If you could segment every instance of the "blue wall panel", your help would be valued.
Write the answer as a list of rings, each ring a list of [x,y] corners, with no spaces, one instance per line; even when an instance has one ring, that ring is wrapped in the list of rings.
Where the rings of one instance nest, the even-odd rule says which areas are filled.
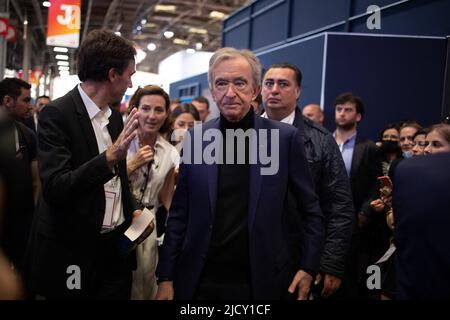
[[[417,0],[386,9],[381,12],[381,30],[369,30],[366,25],[367,17],[352,21],[350,30],[351,32],[368,33],[398,34],[409,35],[441,36],[450,35],[450,0]]]
[[[291,31],[293,36],[304,34],[347,19],[349,11],[349,0],[294,0],[292,6],[293,13],[292,14],[292,27]]]
[[[320,103],[320,98],[322,75],[323,56],[324,44],[324,36],[320,36],[316,38],[291,44],[278,49],[275,51],[271,51],[264,53],[258,55],[264,69],[275,63],[288,62],[296,65],[302,71],[303,77],[302,92],[299,100],[299,104],[301,107],[309,103]]]
[[[250,29],[249,21],[239,26],[224,34],[223,33],[224,40],[223,38],[224,47],[233,47],[241,49],[247,49],[249,45]]]
[[[251,49],[253,50],[264,47],[277,42],[281,39],[287,39],[288,23],[288,14],[289,16],[287,1],[283,1],[280,5],[273,8],[272,10],[266,11],[258,15],[253,18]]]
[[[170,94],[169,94],[171,98],[180,98],[178,94],[179,92],[179,88],[191,85],[198,85],[199,83],[199,94],[201,94],[204,89],[208,88],[207,73],[203,73],[205,74],[202,74],[185,79],[175,82],[171,83],[170,86]]]
[[[389,5],[400,1],[398,0],[359,0],[357,1],[353,0],[352,3],[351,16],[354,16],[365,13],[367,12],[367,8],[372,5],[376,5],[381,8],[387,5]]]
[[[388,123],[400,121],[407,119],[416,119],[423,125],[427,126],[440,120],[441,114],[441,104],[445,64],[446,44],[445,40],[435,39],[364,36],[359,36],[351,35],[329,35],[328,39],[325,86],[325,125],[329,130],[334,130],[334,100],[338,94],[349,91],[361,97],[366,107],[366,115],[358,130],[365,136],[372,139],[376,139],[379,131]]]
[[[245,7],[239,10],[234,13],[228,18],[224,21],[224,29],[225,29],[232,26],[249,18],[250,18],[251,9],[250,5],[249,7]]]

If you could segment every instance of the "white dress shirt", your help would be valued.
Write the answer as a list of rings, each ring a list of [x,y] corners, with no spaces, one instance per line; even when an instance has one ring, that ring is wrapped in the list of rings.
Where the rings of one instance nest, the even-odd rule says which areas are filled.
[[[106,151],[107,148],[112,145],[112,140],[107,128],[109,122],[109,118],[112,112],[108,106],[102,110],[95,103],[83,90],[79,84],[78,89],[89,116],[95,135],[97,143],[99,154]],[[101,231],[102,234],[113,230],[125,220],[123,212],[121,185],[120,179],[118,174],[104,185],[106,202],[105,213]]]

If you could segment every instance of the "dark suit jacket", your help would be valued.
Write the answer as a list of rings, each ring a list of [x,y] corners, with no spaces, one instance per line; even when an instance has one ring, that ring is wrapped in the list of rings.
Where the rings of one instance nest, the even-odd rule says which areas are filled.
[[[394,175],[393,186],[393,208],[395,222],[394,237],[396,248],[396,257],[397,299],[450,299],[450,279],[449,275],[450,265],[450,195],[449,190],[450,172],[449,168],[450,160],[450,153],[404,159],[398,165]]]
[[[303,116],[298,107],[295,112],[295,117],[293,125],[298,128],[303,138],[306,155],[311,171],[317,194],[318,194],[322,211],[325,217],[325,221],[326,237],[320,265],[320,271],[343,278],[344,274],[345,259],[349,246],[355,218],[354,214],[353,201],[351,193],[350,186],[342,156],[334,138],[330,132]]]
[[[323,221],[317,197],[314,191],[301,139],[297,129],[285,124],[261,118],[255,116],[255,130],[268,129],[269,135],[272,129],[279,129],[279,141],[273,142],[279,149],[274,151],[279,157],[279,169],[275,175],[260,175],[261,163],[250,165],[250,188],[248,217],[250,262],[253,294],[255,299],[279,299],[286,296],[288,287],[296,271],[288,241],[286,213],[288,186],[298,203],[298,207],[302,209],[301,268],[314,272],[318,270],[323,237]],[[176,299],[192,299],[199,282],[209,246],[216,207],[218,168],[218,164],[181,164],[177,187],[169,214],[166,233],[157,271],[158,278],[171,279],[174,283],[175,295]],[[193,129],[189,133],[201,135],[203,130],[220,128],[220,117]],[[194,150],[196,141],[194,136],[192,145],[185,143],[184,150]],[[270,150],[272,144],[270,135],[266,142],[259,141],[260,144],[268,144]],[[211,142],[202,142],[201,151]]]
[[[372,210],[369,203],[379,197],[378,190],[379,185],[377,179],[378,177],[382,175],[381,162],[377,152],[377,148],[374,142],[361,138],[357,134],[350,173],[350,181],[356,214],[362,214],[368,217],[372,215]]]
[[[96,275],[91,263],[97,254],[105,208],[104,184],[114,176],[107,164],[105,152],[99,154],[94,131],[86,109],[76,86],[75,88],[64,96],[50,103],[41,113],[38,134],[39,148],[38,159],[42,190],[39,209],[33,223],[33,231],[31,247],[33,275],[37,289],[41,294],[52,293],[66,286],[67,275],[66,270],[69,265],[79,265],[82,271],[82,283],[87,289]],[[125,161],[121,161],[118,167],[122,190],[122,201],[126,223],[130,224],[132,213],[137,208],[129,190]],[[108,130],[114,142],[124,127],[119,113],[113,110],[109,119]]]

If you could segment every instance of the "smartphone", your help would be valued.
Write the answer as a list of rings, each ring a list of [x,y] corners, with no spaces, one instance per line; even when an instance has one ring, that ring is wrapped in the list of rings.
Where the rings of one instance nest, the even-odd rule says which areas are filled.
[[[382,176],[377,178],[380,183],[380,189],[387,187],[391,189],[392,191],[392,182],[389,176]]]

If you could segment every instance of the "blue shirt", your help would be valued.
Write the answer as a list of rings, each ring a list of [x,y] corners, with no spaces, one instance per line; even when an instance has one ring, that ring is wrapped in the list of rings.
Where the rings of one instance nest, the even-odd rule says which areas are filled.
[[[352,163],[352,159],[355,145],[356,137],[356,133],[342,144],[338,144],[340,150],[344,161],[346,170],[348,177],[350,177],[351,167]],[[333,136],[336,137],[336,133],[333,133]]]

